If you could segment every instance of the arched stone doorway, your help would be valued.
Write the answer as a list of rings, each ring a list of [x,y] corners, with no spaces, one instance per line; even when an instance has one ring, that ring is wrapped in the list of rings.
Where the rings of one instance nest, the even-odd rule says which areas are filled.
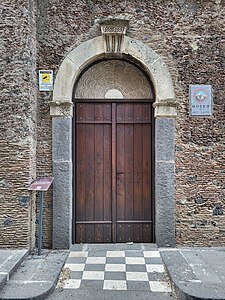
[[[82,73],[75,86],[74,99],[74,105],[75,111],[73,127],[74,133],[74,197],[73,205],[74,209],[74,242],[78,243],[143,242],[154,242],[154,194],[153,190],[154,166],[154,140],[153,136],[154,124],[153,110],[152,105],[154,101],[154,92],[150,81],[142,70],[126,60],[109,59],[94,64]]]
[[[53,189],[53,248],[69,248],[72,242],[72,204],[73,192],[72,147],[72,139],[73,93],[74,86],[83,70],[93,63],[100,60],[109,58],[105,53],[104,45],[102,37],[97,37],[82,44],[67,55],[60,67],[56,78],[50,112],[52,117],[53,175],[55,179]],[[174,139],[175,133],[174,118],[176,115],[176,106],[173,86],[170,74],[166,66],[160,57],[150,48],[138,41],[125,36],[123,51],[122,55],[131,57],[136,63],[141,65],[143,69],[150,78],[154,88],[155,98],[154,106],[155,122],[155,159],[154,163],[155,169],[154,187],[155,191],[155,229],[156,243],[160,246],[171,246],[175,244],[174,177]],[[115,87],[108,91],[115,94]]]

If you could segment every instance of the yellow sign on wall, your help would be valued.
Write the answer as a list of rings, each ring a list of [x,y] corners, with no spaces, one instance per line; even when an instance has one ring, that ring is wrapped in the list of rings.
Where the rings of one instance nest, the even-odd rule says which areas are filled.
[[[41,74],[42,78],[42,82],[45,82],[48,83],[46,82],[50,83],[50,74]]]
[[[39,70],[39,90],[42,91],[52,91],[53,89],[53,71],[51,70]]]

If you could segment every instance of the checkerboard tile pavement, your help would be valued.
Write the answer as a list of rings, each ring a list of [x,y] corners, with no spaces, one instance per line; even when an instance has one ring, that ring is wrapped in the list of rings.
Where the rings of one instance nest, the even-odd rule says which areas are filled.
[[[139,250],[109,251],[93,251],[74,251],[70,252],[63,270],[67,270],[69,273],[69,278],[64,283],[64,289],[82,289],[105,290],[116,290],[120,291],[133,290],[144,290],[153,292],[166,293],[171,292],[171,288],[165,278],[164,266],[158,250],[147,251]]]

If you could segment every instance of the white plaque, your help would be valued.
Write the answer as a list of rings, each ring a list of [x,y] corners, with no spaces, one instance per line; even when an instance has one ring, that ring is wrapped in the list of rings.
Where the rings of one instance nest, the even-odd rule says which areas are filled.
[[[51,70],[39,70],[39,90],[42,91],[52,91],[53,89],[53,71]]]
[[[190,115],[193,116],[211,116],[212,114],[212,90],[211,85],[190,85],[189,89],[190,109]]]

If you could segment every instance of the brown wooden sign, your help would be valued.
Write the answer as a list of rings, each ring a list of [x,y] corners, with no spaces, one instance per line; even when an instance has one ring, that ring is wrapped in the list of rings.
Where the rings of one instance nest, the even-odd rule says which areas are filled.
[[[38,178],[34,180],[28,188],[28,190],[33,191],[47,191],[51,185],[53,181],[53,177],[41,177],[43,178]]]

